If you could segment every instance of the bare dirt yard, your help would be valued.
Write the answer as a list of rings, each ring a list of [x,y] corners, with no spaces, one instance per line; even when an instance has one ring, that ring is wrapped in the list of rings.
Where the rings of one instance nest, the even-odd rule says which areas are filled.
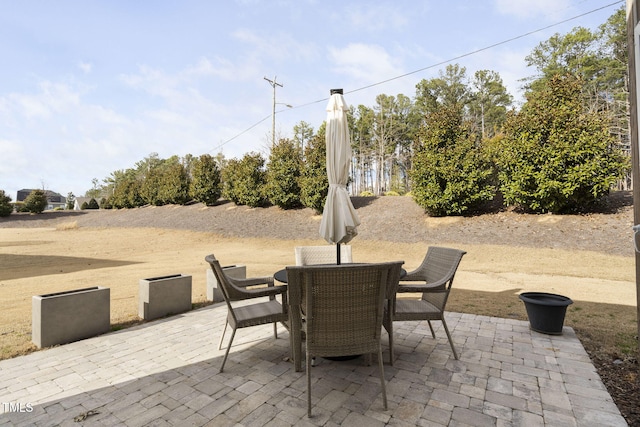
[[[355,262],[403,260],[408,271],[418,266],[430,245],[453,246],[467,251],[457,275],[447,310],[526,320],[526,311],[517,294],[526,291],[552,292],[569,296],[575,303],[568,308],[565,324],[575,329],[608,388],[630,425],[640,425],[640,392],[637,357],[637,318],[633,234],[633,211],[630,193],[615,193],[601,212],[587,215],[530,215],[504,211],[468,217],[430,218],[408,197],[353,198],[362,223],[358,235],[351,243]],[[206,303],[206,255],[213,252],[223,264],[246,264],[249,276],[268,275],[294,262],[294,245],[324,244],[318,234],[320,216],[308,209],[284,211],[276,207],[254,209],[223,202],[210,208],[203,205],[148,207],[135,209],[70,212],[48,212],[40,215],[16,214],[0,219],[0,358],[8,358],[36,350],[31,343],[31,296],[92,286],[105,286],[111,288],[111,323],[116,329],[138,321],[138,279],[179,273],[193,275],[193,303]]]

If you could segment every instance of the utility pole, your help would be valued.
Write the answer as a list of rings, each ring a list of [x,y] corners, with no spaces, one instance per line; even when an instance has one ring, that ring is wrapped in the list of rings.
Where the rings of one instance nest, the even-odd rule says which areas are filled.
[[[271,80],[266,77],[264,77],[264,81],[265,80],[272,86],[273,90],[273,97],[272,120],[272,149],[275,145],[275,125],[276,103],[276,86],[283,87],[283,85],[277,82],[277,76],[275,76],[273,80]]]

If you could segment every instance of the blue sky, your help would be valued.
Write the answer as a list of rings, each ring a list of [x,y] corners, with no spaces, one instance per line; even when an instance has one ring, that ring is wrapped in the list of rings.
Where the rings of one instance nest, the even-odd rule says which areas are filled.
[[[229,159],[253,151],[269,155],[273,88],[263,77],[278,79],[276,102],[294,106],[277,105],[276,132],[279,137],[291,137],[293,126],[303,120],[317,130],[325,118],[325,108],[330,88],[343,88],[348,104],[373,106],[378,94],[414,96],[417,82],[436,77],[449,60],[595,10],[603,9],[518,39],[453,61],[466,68],[468,77],[481,68],[499,72],[510,93],[521,100],[519,80],[535,73],[525,65],[525,58],[535,46],[555,33],[565,34],[578,25],[594,30],[625,3],[612,0],[399,0],[381,1],[281,0],[170,1],[162,0],[55,0],[0,0],[0,187],[15,200],[17,189],[40,188],[81,196],[92,186],[91,179],[103,180],[116,170],[130,168],[154,151],[161,157],[223,153]],[[402,78],[395,77],[425,69]]]

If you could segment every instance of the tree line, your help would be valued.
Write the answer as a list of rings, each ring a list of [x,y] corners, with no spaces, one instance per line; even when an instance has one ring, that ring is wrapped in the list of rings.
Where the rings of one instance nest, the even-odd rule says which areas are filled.
[[[525,62],[537,72],[522,82],[525,92],[525,103],[517,110],[499,74],[491,70],[481,70],[468,77],[465,67],[453,63],[440,71],[438,77],[420,81],[412,98],[402,94],[377,96],[373,107],[352,106],[348,114],[353,153],[349,188],[352,195],[410,195],[428,214],[441,216],[474,213],[496,199],[525,211],[566,213],[591,210],[614,186],[627,189],[630,184],[629,107],[625,10],[621,8],[594,32],[578,26],[565,35],[556,34],[533,49]],[[103,208],[128,208],[146,205],[184,204],[193,200],[210,205],[222,197],[242,205],[256,206],[275,205],[287,209],[305,206],[321,213],[328,188],[325,166],[324,122],[317,130],[304,121],[293,127],[293,138],[280,138],[266,157],[253,151],[238,159],[226,159],[220,154],[160,159],[155,152],[129,169],[116,171],[85,194],[100,200]]]

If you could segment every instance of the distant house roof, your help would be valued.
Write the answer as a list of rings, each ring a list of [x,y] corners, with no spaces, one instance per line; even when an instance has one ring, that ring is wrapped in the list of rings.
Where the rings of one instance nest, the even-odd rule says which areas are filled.
[[[89,203],[91,199],[91,197],[76,197],[74,203],[74,210],[81,210],[83,202],[84,203]]]
[[[66,203],[66,198],[59,194],[50,190],[45,190],[45,194],[47,199],[50,203],[58,204],[62,204]],[[17,193],[16,201],[21,202],[19,201],[24,201],[27,197],[34,189],[21,189]]]

